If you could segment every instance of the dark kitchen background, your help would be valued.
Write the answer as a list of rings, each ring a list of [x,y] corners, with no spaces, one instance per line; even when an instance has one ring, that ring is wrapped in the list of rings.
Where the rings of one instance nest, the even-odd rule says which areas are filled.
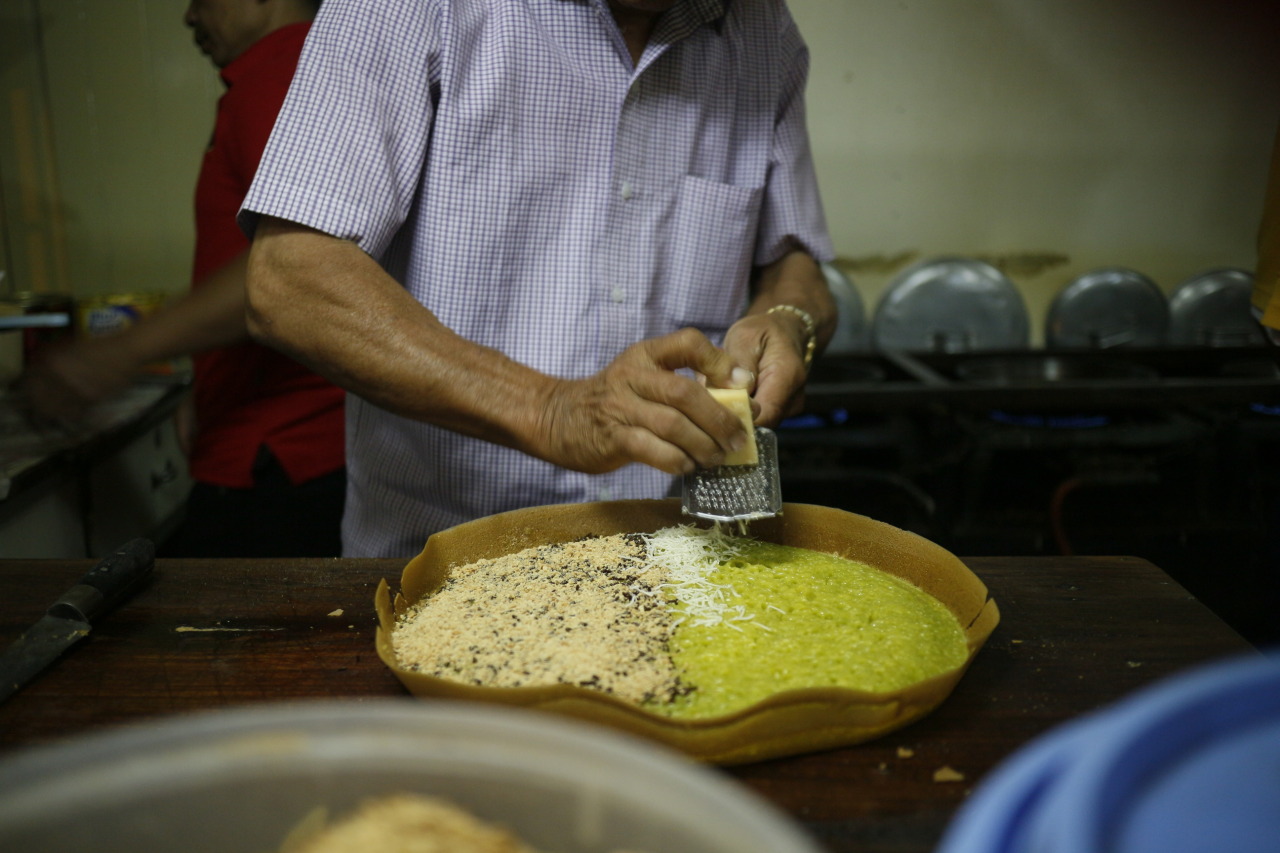
[[[785,498],[849,508],[930,536],[959,554],[1127,554],[1152,560],[1254,640],[1277,637],[1280,563],[1276,555],[1280,413],[1276,362],[1240,306],[1252,272],[1267,160],[1280,113],[1280,14],[1272,0],[1208,3],[1185,0],[789,0],[813,56],[808,103],[815,160],[838,258],[827,270],[845,321],[833,352],[815,367],[808,413],[780,430]],[[218,78],[181,23],[185,3],[166,0],[0,0],[0,298],[31,291],[83,300],[108,294],[173,293],[186,288],[191,249],[191,192],[219,92]],[[0,374],[13,375],[21,358],[14,335],[0,335]],[[11,534],[0,513],[0,552]]]

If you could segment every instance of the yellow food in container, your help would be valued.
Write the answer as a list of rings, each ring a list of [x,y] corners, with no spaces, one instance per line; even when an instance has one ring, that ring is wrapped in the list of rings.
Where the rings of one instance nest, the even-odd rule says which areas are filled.
[[[855,561],[806,549],[762,543],[751,544],[709,578],[732,591],[733,615],[710,624],[683,624],[672,639],[672,654],[685,681],[697,688],[656,711],[675,717],[694,718],[728,714],[787,689],[828,686],[884,692],[903,688],[964,665],[969,651],[962,627],[943,604],[902,579]]]

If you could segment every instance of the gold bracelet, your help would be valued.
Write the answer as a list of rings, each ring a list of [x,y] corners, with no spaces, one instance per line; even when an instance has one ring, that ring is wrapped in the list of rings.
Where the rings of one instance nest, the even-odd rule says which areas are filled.
[[[780,304],[767,309],[766,314],[777,312],[788,312],[798,317],[803,322],[806,339],[803,361],[804,369],[808,370],[814,357],[816,349],[816,324],[812,316],[806,311],[794,305],[786,304]]]

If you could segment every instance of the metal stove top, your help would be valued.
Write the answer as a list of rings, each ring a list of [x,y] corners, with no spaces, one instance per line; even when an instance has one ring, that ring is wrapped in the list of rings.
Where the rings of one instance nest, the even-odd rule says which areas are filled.
[[[1244,347],[1177,347],[1096,351],[1084,350],[1028,350],[957,353],[914,353],[890,351],[824,357],[815,364],[805,393],[809,411],[887,411],[944,405],[955,408],[1051,411],[1136,409],[1185,405],[1280,405],[1280,347]]]

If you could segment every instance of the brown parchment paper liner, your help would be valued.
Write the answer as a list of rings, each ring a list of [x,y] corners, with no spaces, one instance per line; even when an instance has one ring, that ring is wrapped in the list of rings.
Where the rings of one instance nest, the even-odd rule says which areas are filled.
[[[675,721],[602,693],[571,685],[511,688],[485,688],[453,682],[400,668],[390,640],[396,616],[443,584],[450,567],[590,535],[653,531],[676,524],[688,524],[675,499],[555,505],[518,510],[464,523],[431,536],[422,552],[404,567],[400,592],[393,599],[390,586],[383,579],[376,593],[378,655],[413,695],[527,706],[601,724],[660,741],[704,762],[730,765],[854,744],[886,734],[924,716],[939,705],[950,693],[999,621],[998,609],[981,581],[954,555],[922,537],[860,515],[821,506],[787,503],[780,517],[751,523],[750,535],[763,540],[842,555],[906,579],[945,604],[964,627],[970,652],[965,663],[951,671],[891,693],[879,693],[827,687],[786,691],[726,716]]]

